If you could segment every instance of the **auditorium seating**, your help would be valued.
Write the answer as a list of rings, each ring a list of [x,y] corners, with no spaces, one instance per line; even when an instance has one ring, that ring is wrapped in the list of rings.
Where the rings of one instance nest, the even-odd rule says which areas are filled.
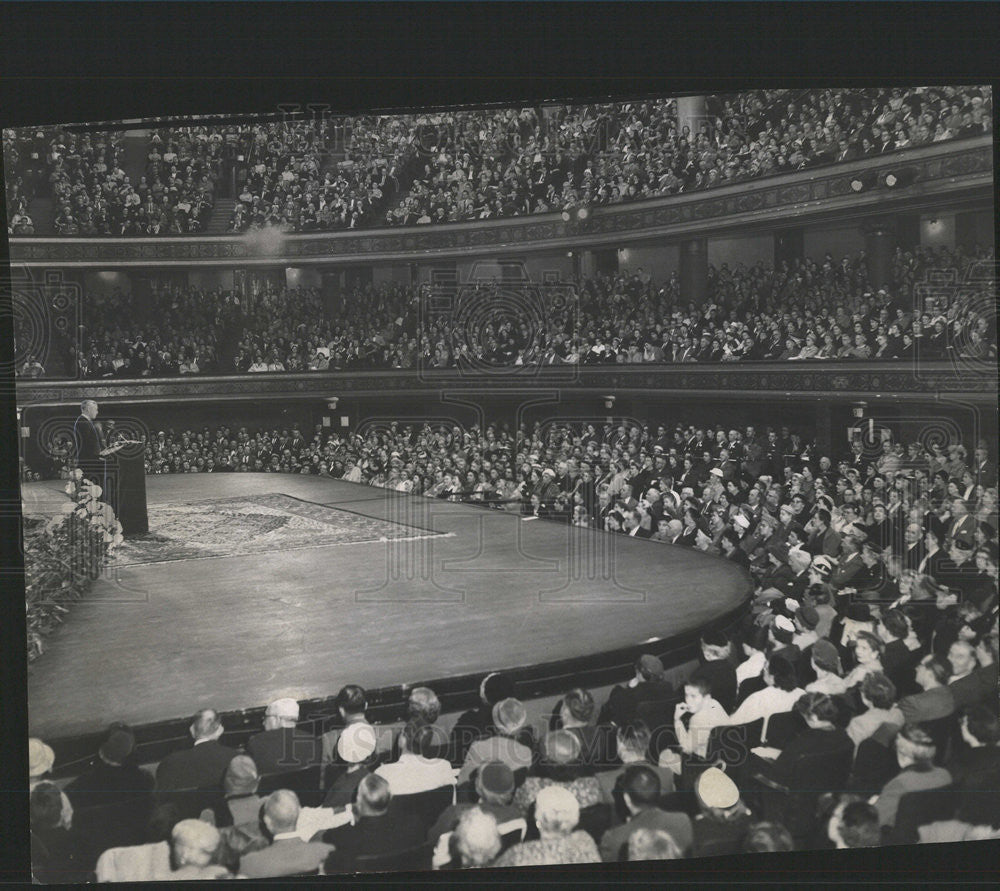
[[[124,183],[117,170],[124,134],[81,135],[47,127],[38,141],[35,128],[4,132],[7,169],[15,170],[36,141],[45,145],[46,173],[60,207],[54,226],[59,235],[173,235],[202,231],[224,148],[239,152],[237,204],[229,226],[234,231],[273,226],[293,232],[473,220],[557,211],[582,205],[614,204],[697,190],[992,132],[992,98],[990,86],[879,89],[773,90],[708,95],[693,127],[681,122],[676,100],[668,98],[517,109],[464,110],[419,114],[250,121],[237,125],[200,121],[157,129],[147,150],[146,188],[157,181],[167,196],[146,208],[136,183]],[[175,168],[193,168],[191,180],[179,169],[177,190],[167,183]],[[31,195],[19,189],[14,199]]]

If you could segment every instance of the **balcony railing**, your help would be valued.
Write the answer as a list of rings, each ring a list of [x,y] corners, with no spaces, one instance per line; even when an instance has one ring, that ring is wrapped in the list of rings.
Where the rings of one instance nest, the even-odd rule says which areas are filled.
[[[29,266],[97,267],[303,265],[417,261],[437,258],[622,245],[643,238],[679,239],[737,228],[757,227],[859,216],[866,213],[902,212],[941,206],[942,201],[992,200],[993,142],[990,136],[944,142],[823,168],[817,168],[709,190],[598,208],[585,220],[566,223],[555,213],[477,222],[326,233],[292,234],[260,239],[259,234],[157,238],[81,238],[11,237],[11,263]],[[916,177],[908,187],[892,189],[877,187],[856,194],[850,184],[860,171],[882,174],[902,168],[912,169]]]
[[[750,362],[707,365],[565,366],[469,372],[452,369],[249,374],[237,376],[193,376],[134,380],[120,379],[65,381],[43,379],[17,382],[17,399],[20,406],[75,403],[88,394],[107,402],[143,402],[241,400],[318,400],[334,396],[370,396],[390,393],[420,395],[468,391],[521,393],[539,388],[612,394],[616,392],[671,391],[683,396],[750,398],[848,398],[877,395],[884,399],[921,400],[943,397],[996,403],[997,375],[983,363],[970,360],[932,362]]]

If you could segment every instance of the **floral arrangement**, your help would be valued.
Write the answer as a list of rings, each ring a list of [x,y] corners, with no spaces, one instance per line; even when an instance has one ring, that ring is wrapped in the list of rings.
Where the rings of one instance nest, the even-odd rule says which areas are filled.
[[[59,624],[68,610],[68,604],[81,598],[104,569],[109,556],[123,540],[121,525],[110,505],[101,501],[102,487],[82,478],[80,469],[70,471],[65,491],[71,500],[62,506],[61,513],[49,519],[24,517],[24,547],[28,658],[30,663],[43,652],[43,638]]]

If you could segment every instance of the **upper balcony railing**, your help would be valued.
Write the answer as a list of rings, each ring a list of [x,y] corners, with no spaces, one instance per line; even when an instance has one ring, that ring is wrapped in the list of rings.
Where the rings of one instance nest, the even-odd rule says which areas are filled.
[[[468,223],[302,234],[280,234],[276,230],[216,236],[64,238],[17,236],[10,238],[11,263],[27,266],[115,267],[331,265],[421,260],[614,246],[650,239],[677,240],[730,230],[803,224],[940,207],[943,201],[993,200],[993,139],[989,136],[938,143],[855,161],[707,190],[592,209],[587,219],[565,222],[559,212]],[[886,172],[910,171],[914,177],[908,186],[888,188],[882,184]],[[875,174],[877,185],[857,193],[850,184],[861,174]]]
[[[264,400],[317,400],[339,397],[384,395],[388,393],[422,395],[473,390],[511,393],[541,388],[608,394],[634,392],[672,391],[683,396],[745,399],[808,399],[874,397],[888,401],[948,398],[996,403],[997,389],[996,369],[978,360],[957,358],[951,361],[764,361],[710,364],[595,366],[550,366],[470,371],[455,369],[246,374],[238,376],[190,376],[154,379],[26,380],[17,382],[17,400],[20,406],[66,404],[80,401],[86,395],[96,396],[103,402],[144,402]]]

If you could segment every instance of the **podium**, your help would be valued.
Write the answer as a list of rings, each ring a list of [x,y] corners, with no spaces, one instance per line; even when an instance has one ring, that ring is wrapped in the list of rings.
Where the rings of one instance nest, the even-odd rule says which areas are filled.
[[[124,538],[148,533],[148,521],[144,456],[141,452],[133,457],[120,452],[116,457],[117,468],[116,481],[116,489],[113,507],[122,526],[122,531]]]

